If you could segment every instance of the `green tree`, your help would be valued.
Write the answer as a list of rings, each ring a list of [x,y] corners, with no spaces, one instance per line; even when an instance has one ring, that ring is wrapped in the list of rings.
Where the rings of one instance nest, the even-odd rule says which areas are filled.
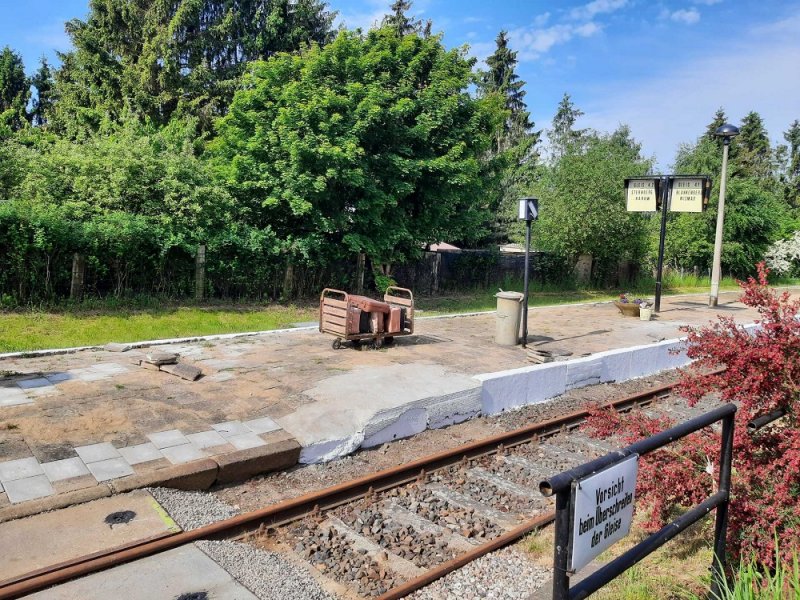
[[[737,166],[742,176],[753,177],[762,180],[769,180],[772,175],[772,151],[768,135],[761,117],[757,112],[751,111],[742,119],[739,136],[735,138],[737,146]]]
[[[34,125],[41,126],[46,125],[53,106],[53,86],[54,82],[51,69],[46,58],[42,56],[39,67],[31,79],[31,84],[36,91],[36,95],[32,102],[32,109],[30,114],[31,120]]]
[[[413,19],[407,15],[412,6],[411,0],[395,0],[390,8],[390,13],[385,16],[381,25],[394,29],[399,35],[403,36],[412,33],[420,33],[423,27],[420,21]],[[428,34],[430,34],[430,21],[426,26]]]
[[[517,53],[509,48],[506,31],[501,31],[496,39],[496,50],[486,61],[488,69],[481,73],[479,91],[482,96],[498,95],[504,100],[507,116],[494,136],[491,158],[501,157],[505,164],[501,181],[499,203],[492,227],[494,242],[506,242],[511,232],[519,227],[516,217],[518,198],[528,192],[535,178],[538,155],[536,148],[541,133],[533,131],[533,125],[525,100],[524,83],[516,73]]]
[[[30,86],[24,71],[24,65],[20,56],[6,45],[0,53],[0,127],[5,126],[15,130],[23,126],[26,120],[26,107],[30,92]]]
[[[786,203],[775,193],[775,187],[745,167],[741,167],[739,160],[746,160],[748,145],[740,145],[741,154],[730,159],[728,184],[726,194],[725,220],[722,261],[723,271],[741,277],[752,273],[756,262],[761,260],[769,244],[792,229],[794,221]],[[713,252],[721,169],[722,153],[715,139],[704,135],[693,145],[683,145],[676,156],[675,172],[682,174],[706,174],[712,177],[713,184],[709,206],[705,212],[696,214],[670,214],[665,251],[667,262],[678,268],[699,268],[704,272],[710,268]],[[652,252],[655,252],[657,234],[655,224],[652,231]]]
[[[539,219],[534,225],[534,233],[537,246],[571,259],[581,254],[591,254],[595,260],[594,277],[601,281],[616,270],[619,259],[639,261],[646,255],[648,241],[645,215],[626,212],[622,182],[627,177],[645,175],[652,167],[652,162],[641,155],[641,147],[631,136],[627,126],[621,126],[617,131],[607,135],[585,135],[582,144],[567,145],[564,154],[543,170],[542,178],[534,188],[540,199]]]
[[[718,142],[721,147],[723,141],[716,134],[716,130],[723,125],[727,123],[727,119],[724,108],[720,107],[716,112],[712,121],[708,125],[704,134],[704,137],[710,140]]]
[[[560,102],[552,122],[552,128],[548,133],[551,149],[552,156],[557,159],[568,153],[573,145],[581,143],[585,138],[587,130],[574,129],[578,118],[584,114],[583,112],[574,105],[569,95],[565,93]]]
[[[788,148],[787,165],[785,177],[785,197],[792,207],[796,207],[800,206],[800,121],[795,120],[784,134],[784,138],[789,144]]]
[[[213,118],[224,113],[242,72],[249,61],[264,59],[277,52],[293,51],[310,42],[326,43],[330,38],[334,14],[328,11],[325,2],[318,0],[143,0],[137,3],[126,0],[91,0],[87,20],[70,20],[65,26],[75,49],[60,56],[62,66],[56,77],[59,125],[65,130],[98,129],[106,117],[118,123],[129,115],[163,125],[175,114],[196,117],[201,130],[209,130]]]
[[[446,240],[466,240],[476,237],[488,217],[487,192],[496,183],[492,165],[481,160],[490,146],[490,136],[504,114],[498,99],[474,99],[469,93],[474,61],[465,57],[462,50],[445,50],[439,36],[400,35],[387,26],[365,34],[343,31],[326,47],[313,46],[294,55],[282,54],[252,66],[228,113],[218,124],[219,136],[211,146],[220,173],[228,183],[248,224],[258,229],[270,228],[289,261],[313,258],[317,263],[365,252],[374,265],[397,263],[418,253],[425,244]]]

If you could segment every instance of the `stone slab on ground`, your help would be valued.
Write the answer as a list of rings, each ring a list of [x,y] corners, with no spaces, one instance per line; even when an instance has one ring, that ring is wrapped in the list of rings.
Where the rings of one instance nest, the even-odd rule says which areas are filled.
[[[191,595],[206,592],[206,597],[215,600],[258,600],[255,596],[235,580],[222,568],[192,543],[191,544],[86,577],[28,596],[33,600],[107,600],[111,598],[124,598],[128,600],[174,600],[180,597],[201,597]],[[144,572],[148,577],[141,577]]]
[[[148,492],[137,491],[132,493],[103,499],[39,515],[35,518],[21,519],[0,524],[0,536],[4,548],[13,548],[12,552],[0,552],[0,581],[16,577],[39,568],[87,555],[105,549],[148,538],[164,532],[177,531],[177,527]],[[112,513],[133,512],[129,522],[110,525],[104,520]]]
[[[202,374],[202,370],[194,366],[181,363],[176,364],[160,365],[159,370],[179,377],[182,379],[189,381],[196,381]]]

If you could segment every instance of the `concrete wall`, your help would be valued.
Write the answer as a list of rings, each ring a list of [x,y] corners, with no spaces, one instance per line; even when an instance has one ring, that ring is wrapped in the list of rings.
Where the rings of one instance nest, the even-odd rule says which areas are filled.
[[[481,411],[483,415],[491,415],[528,405],[544,402],[569,390],[599,383],[621,382],[684,366],[691,362],[686,355],[683,339],[673,339],[651,344],[608,351],[573,360],[541,364],[507,371],[479,375],[475,378],[482,383],[481,400]]]
[[[325,462],[353,452],[360,447],[371,447],[419,433],[427,429],[436,429],[483,415],[492,415],[526,406],[545,402],[570,390],[599,383],[620,382],[647,376],[688,365],[692,361],[687,357],[684,339],[672,339],[650,344],[602,352],[583,358],[537,365],[499,372],[478,375],[473,378],[475,386],[466,385],[456,392],[413,400],[389,409],[382,410],[371,416],[365,426],[336,440],[305,444],[299,460],[303,463]],[[743,328],[752,333],[757,329],[757,325],[747,325]]]

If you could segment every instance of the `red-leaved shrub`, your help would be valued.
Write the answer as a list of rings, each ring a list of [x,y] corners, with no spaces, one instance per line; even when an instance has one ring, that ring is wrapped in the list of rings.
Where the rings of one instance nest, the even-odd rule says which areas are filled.
[[[687,327],[687,353],[695,362],[683,372],[677,391],[693,405],[706,395],[713,394],[723,403],[735,402],[739,407],[736,417],[731,505],[729,512],[728,549],[734,561],[752,556],[769,567],[775,563],[775,541],[785,559],[800,550],[800,432],[798,428],[798,407],[800,400],[800,300],[791,300],[788,293],[778,294],[767,285],[768,271],[763,264],[758,264],[758,278],[739,283],[743,290],[742,303],[757,309],[760,315],[755,332],[747,332],[729,317],[718,317],[718,322],[699,328]],[[717,480],[720,442],[718,431],[706,429],[644,457],[640,462],[638,498],[653,506],[645,527],[653,531],[668,522],[673,508],[693,506],[713,492]],[[606,408],[595,407],[585,426],[590,433],[599,437],[618,436],[627,444],[675,425],[664,418],[652,419],[637,411],[622,415]],[[747,424],[753,419],[778,409],[785,409],[786,417],[754,433],[747,432]],[[721,373],[713,373],[720,365],[727,369]]]

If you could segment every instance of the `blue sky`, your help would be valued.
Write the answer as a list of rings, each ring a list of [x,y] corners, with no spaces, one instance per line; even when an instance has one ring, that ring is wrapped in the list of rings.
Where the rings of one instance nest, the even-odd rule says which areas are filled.
[[[519,51],[519,75],[526,81],[527,101],[537,128],[547,128],[562,94],[567,91],[585,114],[577,125],[610,132],[621,123],[628,124],[648,155],[655,155],[661,167],[667,170],[680,143],[693,141],[700,135],[718,107],[723,106],[732,122],[737,123],[750,109],[760,112],[774,141],[782,141],[782,133],[794,119],[800,119],[800,0],[493,0],[415,0],[413,11],[420,18],[432,19],[435,31],[443,32],[448,46],[470,45],[469,53],[482,60],[492,52],[498,30],[509,30],[513,49]],[[23,55],[28,72],[33,70],[40,56],[54,57],[54,50],[68,50],[69,42],[63,31],[64,20],[86,16],[88,0],[0,0],[0,46],[9,45]],[[331,8],[339,12],[338,22],[350,27],[367,27],[379,20],[392,0],[330,0]]]

